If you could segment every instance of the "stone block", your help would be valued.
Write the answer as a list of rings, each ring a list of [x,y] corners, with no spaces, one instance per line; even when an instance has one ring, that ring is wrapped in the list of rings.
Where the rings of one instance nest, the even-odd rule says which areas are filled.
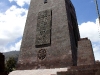
[[[40,69],[34,70],[36,69],[32,70],[17,70],[9,73],[9,75],[57,75],[57,72],[65,71],[63,72],[67,71],[67,68],[55,68],[53,69]]]
[[[77,65],[79,66],[80,65],[84,65],[95,64],[95,60],[93,51],[92,46],[92,45],[89,39],[85,38],[82,39],[81,38],[79,42],[78,40],[78,44],[77,57]]]

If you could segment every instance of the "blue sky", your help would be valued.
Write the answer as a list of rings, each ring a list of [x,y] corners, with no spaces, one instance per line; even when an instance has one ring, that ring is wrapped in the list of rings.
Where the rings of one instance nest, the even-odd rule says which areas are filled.
[[[73,4],[75,7],[76,12],[78,21],[79,25],[80,24],[84,22],[90,21],[95,22],[95,20],[97,17],[96,7],[95,4],[94,0],[76,0],[78,1],[74,0],[71,0]],[[100,2],[100,0],[96,0],[98,1],[99,4]],[[99,5],[99,7],[100,7],[100,6]]]
[[[19,50],[20,48],[23,32],[24,28],[27,15],[29,5],[30,1],[31,0],[0,0],[0,52],[5,52],[15,50]],[[79,29],[81,37],[82,38],[88,37],[91,40],[92,44],[95,57],[96,60],[100,60],[100,38],[99,34],[100,32],[100,28],[98,22],[98,18],[96,10],[96,6],[95,5],[94,0],[71,0],[74,6],[76,11],[77,19],[79,27]],[[99,11],[100,9],[100,0],[97,0],[99,4]]]
[[[74,0],[71,0],[74,6],[76,11],[77,19],[79,26],[80,34],[82,38],[87,37],[91,40],[93,49],[94,51],[95,58],[96,60],[100,60],[100,26],[97,25],[99,25],[97,20],[98,16],[97,14],[96,7],[94,0],[76,0],[78,1]],[[100,0],[96,0],[98,1],[99,11],[100,9]]]

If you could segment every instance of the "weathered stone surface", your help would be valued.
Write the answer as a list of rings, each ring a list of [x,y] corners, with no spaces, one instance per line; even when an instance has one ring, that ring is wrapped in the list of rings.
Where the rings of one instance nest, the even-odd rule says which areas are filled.
[[[72,66],[64,68],[60,68],[48,69],[43,69],[29,70],[17,70],[10,73],[8,74],[11,75],[32,75],[30,74],[35,75],[41,75],[39,74],[44,75],[99,75],[100,68],[100,64],[95,64],[91,65],[84,65],[76,66]]]
[[[96,71],[95,75],[100,75],[100,67],[97,72]]]
[[[42,47],[41,46],[43,47],[43,45],[46,45],[51,43],[51,23],[52,25],[51,21],[52,15],[52,11],[50,10],[43,10],[45,11],[40,11],[38,14],[37,26],[36,35],[36,45],[35,43],[36,47],[40,47],[38,46]]]
[[[17,69],[30,69],[47,68],[60,68],[75,65],[77,65],[77,60],[76,56],[77,50],[76,44],[80,37],[79,36],[78,27],[76,19],[75,11],[73,6],[70,0],[48,0],[48,2],[44,4],[44,1],[42,0],[39,1],[35,0],[31,0],[30,6],[27,18],[24,32],[22,40],[22,42],[20,50],[20,54],[18,62]],[[42,26],[41,21],[45,22],[42,20],[44,19],[47,17],[42,18],[40,18],[41,20],[38,19],[44,15],[41,16],[40,16],[42,13],[44,14],[44,12],[48,12],[47,14],[49,15],[48,19],[46,19],[48,23],[46,25],[48,26],[44,27],[44,23]],[[46,57],[42,60],[41,61],[38,57],[38,53],[40,49],[45,49],[46,51]],[[46,36],[45,40],[42,39],[42,35],[38,34],[39,32],[43,31],[42,27],[43,25],[44,30],[49,30],[47,34],[43,34],[48,36],[47,38]],[[69,14],[73,14],[72,15],[75,20],[74,24],[72,24],[71,15]],[[50,45],[43,45],[41,46],[41,44],[48,44],[46,43],[50,43]],[[72,25],[74,28],[73,30],[70,26]],[[53,16],[51,17],[50,18],[50,13]],[[73,32],[76,30],[77,31],[74,34]],[[49,41],[45,42],[44,41],[48,40]],[[51,28],[51,32],[50,34],[50,30]],[[74,35],[76,33],[75,37]],[[51,27],[49,26],[52,25]],[[41,39],[40,41],[38,40]],[[52,14],[51,12],[52,10]],[[74,25],[75,23],[75,27]],[[42,42],[40,42],[41,40]],[[40,46],[38,46],[39,44]]]
[[[86,39],[88,38],[84,38],[79,41],[78,42],[78,53],[77,57],[78,57],[77,65],[84,65],[95,64],[94,54],[93,51],[92,46],[90,40]]]
[[[95,74],[99,73],[100,65],[100,64],[94,64],[92,65],[85,65],[75,66],[69,67],[69,69],[67,71],[57,72],[57,75],[97,75]],[[99,75],[100,74],[98,74],[98,75]]]
[[[52,69],[44,69],[32,70],[17,70],[10,73],[8,74],[11,75],[57,75],[57,72],[66,71],[67,71],[67,68],[56,68]]]
[[[70,0],[48,0],[46,4],[43,0],[36,1],[38,0],[31,0],[30,6],[27,18],[24,32],[21,45],[20,51],[20,55],[18,60],[17,69],[36,69],[43,68],[41,69],[50,68],[61,68],[69,66],[73,66],[85,64],[94,64],[94,57],[93,52],[90,41],[86,40],[85,41],[80,39],[80,36],[77,21],[76,17],[75,10]],[[41,50],[44,50],[47,51],[42,54]]]

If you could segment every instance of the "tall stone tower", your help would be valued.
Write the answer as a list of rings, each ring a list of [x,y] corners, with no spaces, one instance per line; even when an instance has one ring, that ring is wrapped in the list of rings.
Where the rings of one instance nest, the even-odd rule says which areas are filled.
[[[48,68],[62,68],[64,67],[77,65],[77,56],[78,42],[80,39],[80,35],[79,33],[77,21],[74,7],[70,0],[31,0],[29,9],[27,18],[24,32],[22,40],[22,42],[20,50],[20,55],[18,61],[17,68],[20,69],[31,69]]]

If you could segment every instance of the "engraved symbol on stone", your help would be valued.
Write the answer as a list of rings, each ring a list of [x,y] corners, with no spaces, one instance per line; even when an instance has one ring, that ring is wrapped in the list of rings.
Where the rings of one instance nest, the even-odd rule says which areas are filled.
[[[38,57],[41,61],[42,60],[46,57],[46,50],[44,49],[42,49],[38,51]]]

